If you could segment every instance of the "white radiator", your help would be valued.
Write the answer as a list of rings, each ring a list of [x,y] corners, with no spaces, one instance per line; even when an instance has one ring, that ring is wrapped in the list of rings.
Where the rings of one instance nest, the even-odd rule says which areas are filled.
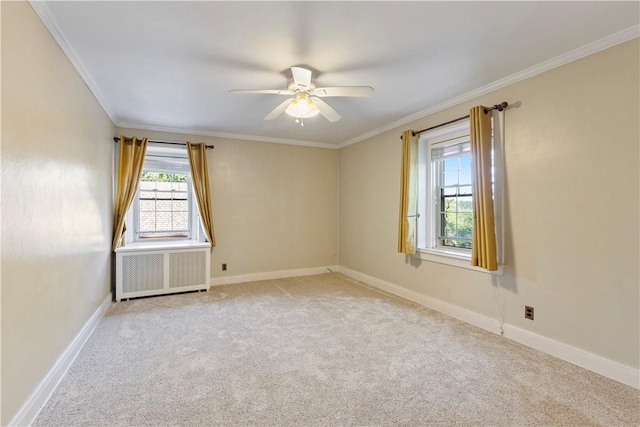
[[[129,298],[197,290],[208,290],[210,286],[210,257],[209,252],[210,248],[209,244],[168,245],[162,246],[140,245],[136,244],[116,249],[116,302]]]

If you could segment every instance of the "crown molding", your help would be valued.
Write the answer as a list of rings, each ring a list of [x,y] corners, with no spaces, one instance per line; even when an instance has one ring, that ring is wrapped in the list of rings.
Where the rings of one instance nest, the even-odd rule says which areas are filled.
[[[493,82],[474,90],[465,93],[378,128],[366,133],[338,144],[338,148],[343,148],[412,122],[479,97],[505,87],[585,57],[635,38],[640,36],[640,25],[636,25],[619,32],[583,46],[529,68]]]
[[[29,0],[30,5],[47,29],[81,77],[105,112],[114,124],[116,123],[116,115],[106,98],[101,92],[81,60],[69,43],[57,23],[53,14],[46,1]]]
[[[334,144],[293,140],[282,138],[267,137],[202,130],[148,125],[118,121],[115,113],[107,100],[102,94],[81,60],[70,45],[59,27],[46,1],[28,0],[31,6],[85,82],[115,126],[143,130],[159,131],[202,136],[293,145],[332,149],[340,149],[383,133],[444,110],[553,69],[614,46],[638,37],[640,33],[640,25],[636,25],[543,62],[539,64],[458,96],[415,113],[338,144]]]
[[[58,25],[53,14],[46,1],[38,0],[29,0],[30,5],[67,57],[116,127],[124,127],[133,129],[168,132],[201,136],[208,136],[221,138],[264,142],[332,149],[338,149],[337,144],[322,143],[309,141],[303,141],[280,138],[257,136],[193,129],[147,125],[119,121],[115,112],[105,97],[101,92],[82,61],[71,46]]]
[[[187,135],[203,136],[230,139],[282,144],[329,149],[337,149],[340,147],[336,144],[333,144],[289,139],[250,135],[246,135],[213,131],[172,127],[165,126],[147,125],[121,121],[116,123],[116,127],[121,128],[126,128],[140,130],[166,132]]]

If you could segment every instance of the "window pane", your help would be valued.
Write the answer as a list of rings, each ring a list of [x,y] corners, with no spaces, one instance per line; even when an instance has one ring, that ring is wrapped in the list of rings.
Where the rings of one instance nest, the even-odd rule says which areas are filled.
[[[158,190],[166,191],[170,191],[172,183],[171,182],[159,181],[161,182],[157,182],[157,186]]]
[[[468,197],[459,197],[457,207],[459,212],[473,212],[473,206],[472,197],[466,196]]]
[[[155,231],[155,212],[141,212],[140,215],[139,227],[141,232]]]
[[[470,170],[463,170],[465,171],[460,171],[459,176],[459,184],[462,185],[470,185],[471,183],[471,175]]]
[[[158,231],[167,231],[172,229],[171,224],[171,212],[157,212],[156,215],[157,222],[156,229]]]
[[[455,237],[456,235],[456,214],[454,213],[447,213],[443,215],[444,219],[444,228],[443,232],[444,236],[449,237]]]
[[[458,169],[458,162],[457,158],[453,157],[455,158],[445,159],[443,162],[443,169],[446,171],[457,171]]]
[[[158,200],[157,203],[157,211],[164,211],[164,212],[173,210],[172,209],[172,201],[170,200]]]
[[[452,172],[445,172],[444,175],[444,185],[447,186],[457,185],[458,181],[458,173],[459,172],[456,171]]]
[[[175,230],[186,230],[188,227],[188,213],[186,212],[174,212],[173,215],[173,227],[171,227]]]
[[[446,197],[448,198],[443,198],[443,211],[448,213],[450,212],[454,213],[457,211],[457,207],[456,198],[454,197]]]
[[[472,238],[472,213],[459,213],[457,216],[457,233],[456,237],[467,238]]]
[[[156,189],[156,182],[154,181],[147,181],[141,180],[140,183],[140,189],[143,190],[152,190]]]
[[[171,210],[175,211],[179,211],[188,212],[188,202],[185,200],[175,200],[171,202]]]
[[[189,221],[188,182],[188,175],[147,171],[143,171],[140,184],[139,217],[138,227],[142,237],[188,237]]]
[[[140,211],[155,211],[156,207],[155,204],[156,204],[155,200],[140,200]]]
[[[470,169],[471,165],[471,156],[469,155],[465,156],[459,157],[460,167],[461,170]]]

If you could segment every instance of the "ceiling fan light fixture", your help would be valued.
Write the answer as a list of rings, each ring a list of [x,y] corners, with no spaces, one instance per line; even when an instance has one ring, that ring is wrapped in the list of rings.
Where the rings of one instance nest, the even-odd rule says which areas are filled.
[[[300,67],[291,67],[292,76],[288,81],[286,90],[268,89],[255,89],[231,90],[230,93],[247,94],[261,94],[288,95],[293,97],[282,102],[267,115],[263,120],[274,120],[284,112],[293,117],[303,126],[303,119],[313,117],[320,114],[330,122],[335,122],[341,119],[341,115],[320,98],[327,97],[369,97],[374,95],[374,89],[369,86],[352,86],[318,87],[311,70]]]
[[[300,97],[296,97],[288,106],[285,111],[288,114],[293,117],[302,119],[316,116],[320,112],[316,104],[310,99],[307,97],[304,96]]]

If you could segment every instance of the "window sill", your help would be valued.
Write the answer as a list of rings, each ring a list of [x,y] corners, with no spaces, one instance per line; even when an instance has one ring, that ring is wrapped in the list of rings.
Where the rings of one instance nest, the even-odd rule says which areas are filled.
[[[474,266],[470,265],[471,259],[470,254],[468,255],[459,252],[433,249],[418,249],[414,256],[422,260],[462,268],[479,272],[486,274],[503,275],[503,265],[498,266],[498,271],[490,271]]]
[[[188,240],[182,240],[181,241],[141,242],[137,242],[128,244],[122,247],[117,248],[114,252],[152,251],[155,250],[189,249],[208,248],[212,246],[207,242],[199,242]]]

